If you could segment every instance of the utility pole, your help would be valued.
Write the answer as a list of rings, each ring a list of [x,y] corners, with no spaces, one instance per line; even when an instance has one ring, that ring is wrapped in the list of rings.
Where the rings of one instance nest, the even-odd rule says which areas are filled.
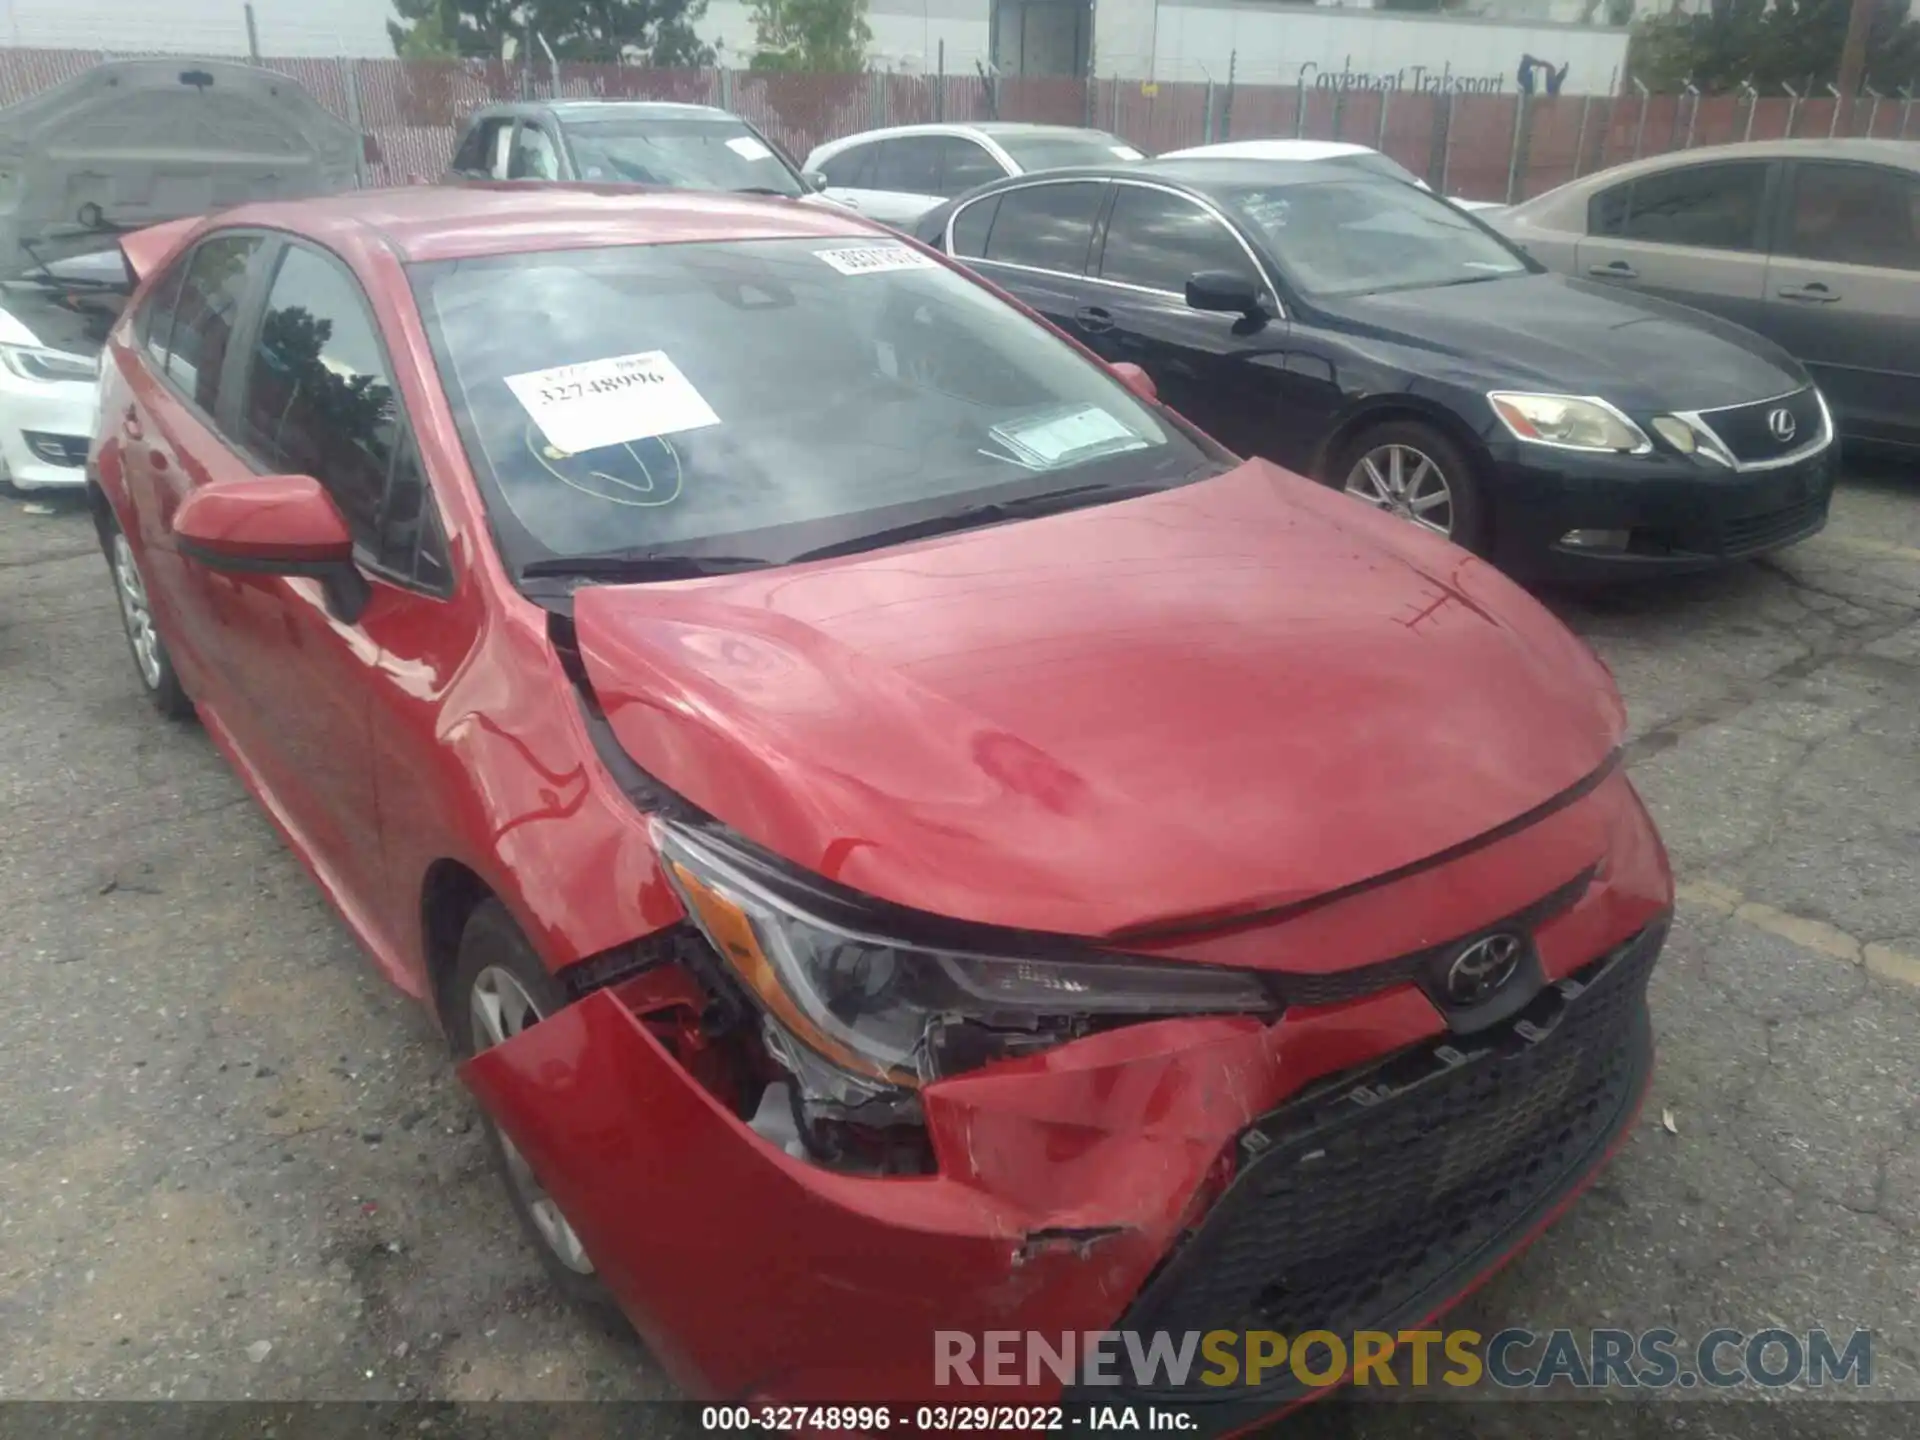
[[[1846,34],[1840,59],[1836,105],[1851,108],[1853,99],[1860,92],[1864,76],[1867,43],[1877,0],[1852,0]]]

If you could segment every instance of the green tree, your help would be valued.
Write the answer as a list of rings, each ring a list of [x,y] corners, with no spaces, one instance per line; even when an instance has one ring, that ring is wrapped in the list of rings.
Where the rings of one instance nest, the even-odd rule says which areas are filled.
[[[753,0],[752,8],[757,48],[751,62],[752,69],[844,73],[864,71],[872,33],[866,19],[868,0]]]
[[[1633,75],[1657,92],[1674,92],[1690,81],[1706,92],[1730,92],[1749,79],[1765,93],[1779,93],[1782,84],[1803,91],[1810,83],[1816,94],[1837,77],[1850,0],[1715,0],[1707,13],[1694,15],[1660,14],[1645,19],[1636,27],[1630,60]],[[1920,24],[1910,19],[1909,0],[1881,0],[1870,29],[1866,83],[1883,94],[1920,81]]]
[[[393,0],[401,21],[387,25],[396,53],[405,58],[464,57],[498,59],[537,33],[562,61],[645,63],[660,66],[699,66],[713,63],[714,50],[699,40],[694,27],[707,11],[707,0]],[[545,59],[536,45],[535,60]]]

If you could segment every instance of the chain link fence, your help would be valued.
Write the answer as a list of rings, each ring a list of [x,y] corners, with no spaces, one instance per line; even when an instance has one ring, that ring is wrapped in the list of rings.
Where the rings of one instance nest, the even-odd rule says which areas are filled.
[[[455,129],[462,116],[486,102],[540,98],[676,101],[717,105],[747,117],[798,161],[823,140],[891,124],[995,119],[1096,126],[1150,153],[1226,139],[1293,137],[1357,142],[1381,149],[1444,193],[1471,199],[1517,201],[1583,174],[1644,155],[1744,139],[1846,135],[1917,139],[1911,98],[1839,100],[1748,95],[1528,96],[1332,89],[1316,87],[981,75],[805,74],[722,69],[680,70],[570,63],[524,67],[502,63],[302,58],[251,61],[297,79],[322,105],[369,136],[366,184],[421,183],[439,178],[450,161]],[[0,49],[0,103],[12,103],[73,77],[109,57],[104,51]]]

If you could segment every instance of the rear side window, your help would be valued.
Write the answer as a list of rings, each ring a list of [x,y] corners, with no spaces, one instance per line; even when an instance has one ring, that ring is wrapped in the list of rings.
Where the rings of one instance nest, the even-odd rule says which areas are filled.
[[[209,415],[216,411],[220,378],[239,307],[246,290],[251,264],[263,245],[262,237],[249,235],[217,235],[202,241],[189,259],[174,312],[163,365],[166,376]]]
[[[1004,192],[980,259],[1071,274],[1084,274],[1095,221],[1105,194],[1107,181],[1031,185]]]
[[[826,178],[829,185],[839,188],[873,188],[872,177],[873,163],[878,149],[877,145],[870,144],[853,147],[838,153],[821,163],[819,170]]]
[[[1589,233],[1596,236],[1717,249],[1748,250],[1756,248],[1766,186],[1767,162],[1737,162],[1686,167],[1643,177],[1597,194],[1589,202]]]
[[[148,297],[135,321],[135,337],[149,358],[158,367],[164,367],[166,352],[175,311],[188,265],[183,261],[175,264],[162,276]]]
[[[248,375],[240,426],[242,442],[275,470],[315,476],[333,496],[358,544],[378,556],[381,512],[400,428],[395,390],[358,283],[341,265],[303,246],[289,245],[272,283]]]
[[[953,221],[951,250],[954,255],[969,258],[980,258],[983,254],[998,211],[1000,197],[992,196],[963,206]]]

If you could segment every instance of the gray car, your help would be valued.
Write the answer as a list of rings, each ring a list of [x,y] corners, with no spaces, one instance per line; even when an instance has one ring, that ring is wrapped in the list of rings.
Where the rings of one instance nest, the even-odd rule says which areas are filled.
[[[454,180],[582,181],[800,196],[816,191],[769,139],[738,115],[715,107],[664,102],[558,101],[493,105],[477,110],[465,120],[451,167]]]
[[[1920,447],[1920,142],[1832,139],[1760,142],[1695,149],[1644,160],[1591,175],[1485,219],[1541,262],[1564,273],[1655,294],[1720,314],[1775,341],[1810,368],[1828,398],[1843,436]]]

